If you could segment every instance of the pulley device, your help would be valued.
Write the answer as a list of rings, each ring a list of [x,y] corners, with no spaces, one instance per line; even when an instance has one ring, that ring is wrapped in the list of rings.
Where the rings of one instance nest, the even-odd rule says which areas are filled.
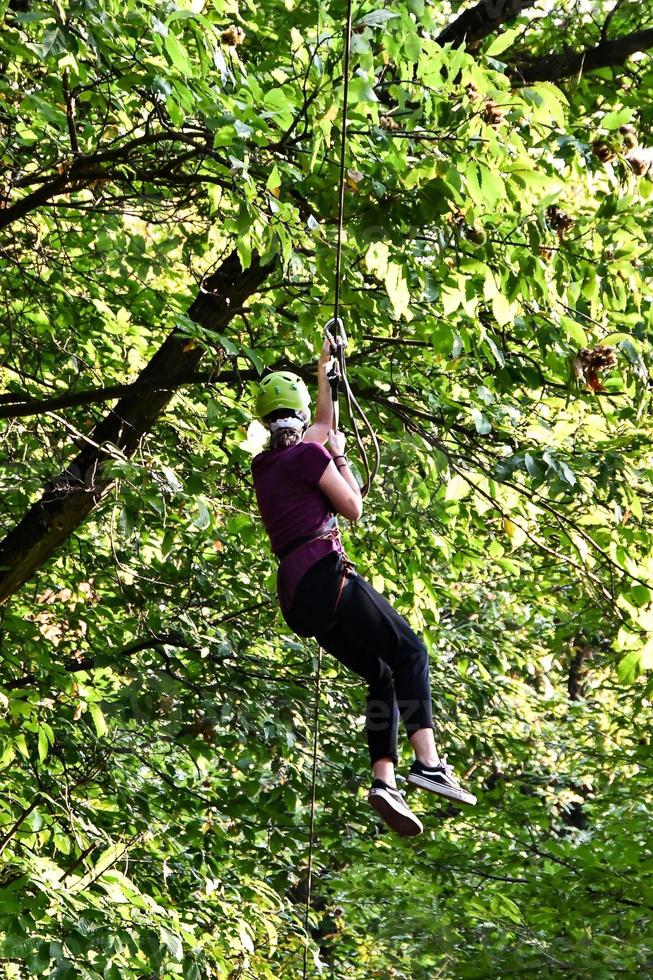
[[[347,345],[347,339],[342,319],[338,317],[328,321],[324,329],[325,337],[329,344],[331,349],[332,360],[327,373],[327,377],[330,385],[333,405],[333,427],[336,431],[339,426],[339,403],[338,399],[340,383],[345,371],[344,358],[344,352]]]

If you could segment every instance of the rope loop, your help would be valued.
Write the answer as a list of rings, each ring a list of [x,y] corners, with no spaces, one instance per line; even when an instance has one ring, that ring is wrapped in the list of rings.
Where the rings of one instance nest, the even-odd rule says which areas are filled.
[[[336,316],[327,321],[324,328],[324,334],[330,345],[333,361],[328,373],[328,377],[331,387],[333,406],[333,426],[337,431],[339,422],[338,394],[340,385],[344,388],[349,416],[358,448],[365,472],[365,480],[361,488],[362,497],[366,496],[380,466],[380,448],[376,434],[370,422],[353,393],[348,380],[345,353],[348,341],[342,317]],[[363,423],[372,442],[374,458],[371,466],[366,447],[362,439],[358,418]]]
[[[339,315],[328,320],[324,328],[324,333],[331,346],[331,351],[334,357],[337,356],[338,348],[346,348],[348,344],[348,340],[342,318]]]

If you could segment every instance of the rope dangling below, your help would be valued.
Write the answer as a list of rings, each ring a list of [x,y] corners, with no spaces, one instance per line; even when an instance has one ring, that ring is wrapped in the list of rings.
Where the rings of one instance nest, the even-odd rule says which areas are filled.
[[[322,648],[318,645],[318,650],[315,681],[313,721],[313,739],[312,782],[309,835],[309,847],[307,877],[307,885],[304,924],[304,929],[306,934],[303,964],[303,980],[307,978],[308,954],[308,929],[312,890],[312,869],[313,863],[317,773],[319,737],[319,712],[321,689],[321,676]]]

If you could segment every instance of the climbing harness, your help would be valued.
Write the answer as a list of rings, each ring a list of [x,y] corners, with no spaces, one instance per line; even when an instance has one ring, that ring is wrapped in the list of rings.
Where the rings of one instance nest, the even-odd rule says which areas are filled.
[[[339,540],[339,530],[336,517],[333,515],[313,534],[294,539],[290,543],[280,550],[275,552],[276,557],[281,561],[301,546],[311,543],[318,540],[325,540],[331,538]]]

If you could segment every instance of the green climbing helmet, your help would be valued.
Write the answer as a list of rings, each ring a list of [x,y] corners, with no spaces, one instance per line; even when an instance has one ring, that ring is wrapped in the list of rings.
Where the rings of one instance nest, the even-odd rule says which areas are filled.
[[[310,407],[310,395],[306,386],[301,378],[289,372],[282,371],[269,374],[261,381],[256,401],[256,412],[262,419],[277,409],[287,409],[299,412],[307,412]]]

